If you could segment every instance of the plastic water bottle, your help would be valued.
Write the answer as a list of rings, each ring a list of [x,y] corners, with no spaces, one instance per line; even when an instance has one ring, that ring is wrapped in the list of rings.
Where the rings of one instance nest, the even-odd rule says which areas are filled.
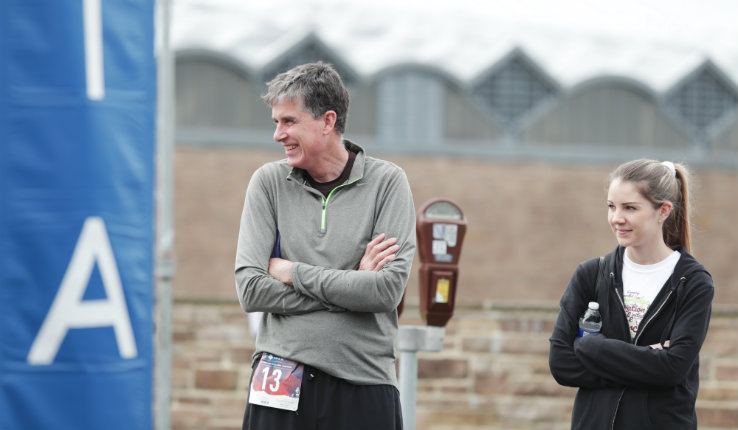
[[[599,310],[599,304],[596,302],[589,302],[588,307],[584,314],[579,321],[579,338],[589,334],[599,333],[602,326],[602,319]]]

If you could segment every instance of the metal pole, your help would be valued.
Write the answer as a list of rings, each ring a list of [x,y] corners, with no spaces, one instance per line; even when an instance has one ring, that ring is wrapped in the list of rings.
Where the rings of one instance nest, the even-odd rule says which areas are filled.
[[[174,83],[173,63],[169,41],[171,0],[157,0],[156,6],[157,68],[157,102],[156,191],[156,219],[155,320],[156,324],[155,332],[154,407],[154,428],[158,430],[167,430],[171,428],[171,389],[172,335],[172,279],[175,274],[173,212],[173,108],[174,102],[173,91]]]
[[[418,364],[417,351],[400,351],[400,364],[399,373],[400,397],[402,409],[403,424],[403,428],[407,430],[415,430],[416,426],[416,401]]]
[[[399,381],[400,389],[400,396],[403,420],[403,427],[408,430],[415,430],[416,424],[416,399],[418,372],[418,364],[417,351],[439,352],[442,348],[445,331],[445,327],[425,326],[400,326],[396,346],[400,353]]]

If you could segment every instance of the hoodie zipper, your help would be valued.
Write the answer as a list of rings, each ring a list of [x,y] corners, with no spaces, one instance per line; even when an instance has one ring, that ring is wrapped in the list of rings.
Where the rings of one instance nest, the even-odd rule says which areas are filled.
[[[620,392],[619,396],[616,403],[615,408],[609,428],[612,430],[614,427],[615,422],[619,408],[619,406],[626,389],[624,387]],[[623,299],[620,295],[617,289],[614,290],[615,294],[617,297],[623,311],[623,315],[625,316],[626,324],[627,326],[627,315]],[[609,275],[610,281],[610,285],[607,287],[610,288],[614,285],[614,273],[610,271]]]
[[[637,346],[637,341],[648,325],[661,311],[670,298],[674,291],[678,287],[672,287],[666,297],[661,303],[657,310],[643,325],[639,327],[639,331],[632,343]],[[625,392],[626,388],[623,388],[621,391],[617,401],[615,409],[610,426],[610,430],[614,429],[615,422],[620,403]],[[625,308],[624,301],[616,289],[615,292],[623,309],[624,315],[627,315]],[[681,277],[679,282],[682,283],[685,281],[686,277]],[[611,279],[615,276],[611,271],[610,277]]]
[[[634,345],[637,345],[638,340],[647,327],[650,322],[659,314],[675,290],[678,286],[676,287],[672,287],[669,292],[665,299],[664,299],[659,307],[655,313],[641,326],[639,326],[639,331],[634,340]],[[686,278],[682,276],[679,281],[680,284],[683,283]]]
[[[619,407],[619,405],[621,401],[625,391],[625,389],[622,389],[617,400],[615,409],[610,425],[610,430],[614,430],[614,425]]]
[[[327,206],[328,202],[331,197],[337,190],[341,188],[352,184],[362,179],[362,176],[352,181],[345,183],[336,187],[329,193],[327,197],[323,197],[321,194],[322,207],[321,211],[321,215],[320,234],[325,233],[327,229],[326,224],[326,220]]]

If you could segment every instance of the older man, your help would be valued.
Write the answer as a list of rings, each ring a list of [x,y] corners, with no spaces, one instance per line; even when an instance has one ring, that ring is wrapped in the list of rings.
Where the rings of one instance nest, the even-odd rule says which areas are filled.
[[[248,312],[264,312],[257,336],[249,398],[242,428],[302,428],[401,429],[402,422],[395,368],[394,342],[398,327],[397,307],[405,290],[415,250],[415,215],[411,191],[404,171],[394,164],[367,156],[361,147],[343,138],[348,112],[349,96],[341,78],[331,66],[320,62],[298,66],[273,78],[263,99],[271,108],[276,128],[273,139],[283,145],[286,159],[265,164],[255,172],[248,186],[240,225],[235,272],[237,291],[242,308]]]

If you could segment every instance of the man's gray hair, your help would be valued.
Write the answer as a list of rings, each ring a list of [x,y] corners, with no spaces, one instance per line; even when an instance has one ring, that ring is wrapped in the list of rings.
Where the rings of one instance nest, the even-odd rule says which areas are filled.
[[[331,65],[323,62],[318,62],[300,65],[278,75],[267,83],[268,87],[267,93],[261,97],[270,107],[284,100],[302,100],[302,108],[309,113],[316,119],[331,109],[337,114],[335,129],[340,135],[345,132],[349,103],[349,94],[340,76]]]

